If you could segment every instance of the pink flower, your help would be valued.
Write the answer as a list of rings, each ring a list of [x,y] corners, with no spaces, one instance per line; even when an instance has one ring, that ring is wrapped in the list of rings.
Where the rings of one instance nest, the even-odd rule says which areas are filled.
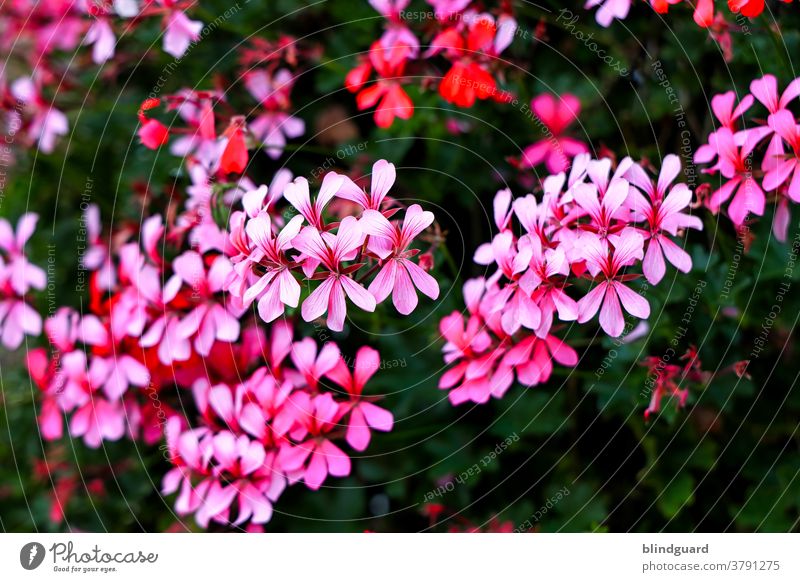
[[[92,56],[94,63],[101,64],[114,57],[115,52],[116,38],[112,28],[107,18],[96,18],[88,30],[84,39],[84,44],[93,46]]]
[[[319,489],[329,474],[338,477],[350,475],[351,465],[349,457],[325,435],[335,428],[341,414],[340,408],[329,392],[312,397],[298,398],[291,403],[298,406],[299,421],[311,437],[296,446],[282,448],[278,458],[282,467],[288,471],[301,470],[307,487],[313,490]]]
[[[13,82],[10,88],[12,95],[22,102],[33,111],[33,116],[29,126],[28,133],[30,138],[37,141],[39,149],[44,153],[51,153],[55,148],[55,143],[58,136],[62,136],[68,134],[69,124],[65,115],[42,97],[33,79],[29,78],[20,78]]]
[[[768,74],[759,79],[751,81],[750,89],[753,96],[767,108],[770,114],[774,114],[787,108],[790,103],[800,95],[800,79],[796,79],[789,84],[782,95],[778,95],[777,80],[772,74]]]
[[[388,192],[394,184],[396,179],[396,172],[394,164],[390,163],[385,160],[379,160],[373,164],[371,182],[370,193],[368,194],[353,182],[350,178],[344,176],[342,184],[336,194],[337,197],[354,202],[360,205],[365,209],[379,211]]]
[[[571,159],[577,155],[588,151],[586,144],[570,137],[564,136],[564,132],[580,115],[581,107],[580,102],[576,96],[569,94],[554,96],[550,94],[543,94],[533,99],[531,103],[531,109],[546,128],[546,137],[525,149],[521,161],[522,167],[534,167],[544,162],[550,172],[555,173],[565,171],[569,168]]]
[[[340,352],[337,346],[331,342],[326,343],[318,355],[316,344],[312,338],[306,338],[292,344],[290,356],[295,367],[300,376],[300,380],[295,383],[299,385],[306,385],[313,390],[317,390],[321,378],[330,372],[337,364],[340,358]]]
[[[573,367],[579,362],[577,352],[557,337],[547,334],[544,339],[536,336],[529,336],[508,350],[503,360],[503,365],[516,368],[517,379],[522,385],[534,386],[548,381],[553,369],[553,359],[561,365]]]
[[[780,138],[791,148],[791,152],[787,155],[783,153],[783,146],[780,147],[780,151],[768,156],[765,164],[767,172],[764,177],[763,186],[766,191],[771,191],[775,190],[784,184],[788,183],[787,191],[789,198],[795,202],[800,202],[800,128],[795,121],[793,114],[787,110],[782,110],[770,115],[769,124]]]
[[[628,196],[629,184],[626,179],[616,178],[611,183],[603,194],[601,200],[598,196],[598,187],[592,183],[577,184],[574,188],[573,193],[575,201],[581,209],[587,213],[591,220],[591,224],[583,225],[585,229],[595,233],[600,237],[604,238],[613,233],[617,232],[624,227],[627,221],[626,212],[623,205]]]
[[[596,15],[596,20],[601,26],[608,27],[614,19],[625,19],[629,12],[633,0],[587,0],[584,7],[588,9],[596,6],[601,5]]]
[[[342,262],[349,259],[362,244],[364,237],[359,221],[352,216],[348,216],[341,222],[336,235],[326,233],[325,240],[314,226],[306,227],[294,239],[293,246],[311,259],[320,263],[327,272],[323,281],[302,304],[301,313],[305,321],[312,321],[328,312],[327,325],[332,331],[342,331],[346,314],[345,295],[360,308],[369,312],[375,311],[376,299],[366,291],[363,286],[353,280],[342,266]]]
[[[217,256],[207,271],[200,255],[194,251],[186,251],[173,261],[173,268],[177,276],[192,289],[192,297],[198,300],[199,304],[183,318],[178,327],[178,333],[185,338],[195,337],[193,344],[198,354],[202,356],[208,356],[215,341],[232,342],[238,339],[240,331],[240,325],[237,318],[215,300],[214,296],[221,291],[225,280],[232,268],[229,260],[223,256]]]
[[[183,11],[175,10],[169,17],[167,21],[163,37],[163,50],[174,57],[179,58],[185,54],[191,43],[197,41],[203,26],[202,22],[190,20]]]
[[[595,269],[602,275],[602,279],[588,294],[578,301],[579,311],[578,323],[584,323],[593,318],[600,309],[600,324],[604,331],[613,337],[618,337],[623,331],[625,324],[620,303],[629,314],[645,320],[650,314],[650,307],[646,299],[633,291],[622,282],[622,270],[634,260],[643,258],[643,246],[644,240],[641,234],[632,229],[625,229],[618,235],[613,235],[604,240],[591,233],[586,233],[583,238],[587,263],[590,269]],[[614,247],[613,251],[609,249],[609,241]]]
[[[294,76],[286,69],[280,69],[272,75],[263,70],[249,71],[245,76],[245,84],[248,90],[262,105],[267,111],[258,115],[249,125],[251,132],[266,145],[266,152],[271,158],[276,159],[281,155],[288,139],[300,137],[305,131],[305,124],[303,120],[286,112],[291,104],[289,96],[294,82]]]
[[[417,252],[408,248],[412,241],[434,221],[432,212],[423,211],[419,205],[414,204],[408,208],[402,226],[390,223],[383,214],[375,210],[365,210],[360,222],[365,232],[371,236],[368,248],[381,258],[383,262],[381,270],[370,285],[369,291],[378,303],[384,301],[391,292],[394,305],[401,314],[410,314],[416,308],[418,301],[414,286],[433,300],[438,299],[439,289],[435,279],[410,260]]]
[[[291,248],[292,241],[299,232],[303,220],[303,216],[295,216],[289,222],[275,237],[272,233],[271,218],[266,214],[262,214],[248,221],[246,228],[247,235],[253,243],[253,250],[245,262],[240,264],[237,268],[250,270],[250,265],[259,265],[267,271],[242,295],[245,307],[258,297],[258,309],[260,317],[268,324],[284,313],[284,306],[297,307],[302,289],[290,269],[290,261],[284,253]]]
[[[685,273],[691,271],[692,263],[690,256],[667,236],[663,232],[676,236],[679,229],[688,227],[702,230],[702,222],[698,217],[684,214],[683,210],[691,203],[692,193],[685,184],[676,184],[667,196],[666,192],[680,170],[680,162],[677,156],[669,155],[665,157],[656,188],[638,164],[633,166],[627,174],[631,182],[648,194],[647,200],[636,187],[629,194],[628,203],[637,215],[637,219],[647,221],[647,228],[643,231],[648,242],[642,268],[649,283],[658,284],[665,275],[664,255],[679,270]]]
[[[718,156],[717,164],[704,172],[711,173],[719,171],[728,181],[713,193],[709,202],[709,208],[715,213],[719,211],[723,203],[733,197],[728,209],[728,214],[735,225],[740,226],[750,212],[760,216],[765,212],[765,196],[758,181],[754,179],[748,158],[757,144],[757,138],[747,138],[742,146],[738,146],[732,132],[724,127],[709,136],[710,148],[696,151],[695,163],[709,163],[714,156]]]
[[[313,204],[311,202],[308,181],[303,177],[299,177],[285,187],[283,194],[284,198],[304,217],[308,224],[319,230],[324,230],[324,225],[322,215],[323,210],[342,186],[345,179],[334,172],[329,172],[324,178],[318,195]]]
[[[380,358],[377,351],[368,347],[362,347],[357,352],[353,374],[343,359],[339,359],[337,365],[326,373],[328,377],[342,387],[351,397],[346,440],[356,451],[363,451],[368,447],[371,437],[370,428],[385,432],[391,431],[394,421],[392,413],[363,399],[362,394],[365,385],[380,367]]]
[[[736,96],[732,90],[725,93],[716,95],[711,100],[712,109],[715,115],[722,125],[732,131],[736,131],[736,123],[753,104],[754,100],[753,95],[747,95],[735,106]]]
[[[20,217],[15,232],[7,220],[0,218],[0,334],[0,341],[7,349],[14,350],[20,346],[25,335],[38,336],[42,329],[42,317],[27,303],[26,294],[32,289],[43,290],[46,285],[46,276],[43,270],[37,266],[30,264],[24,250],[25,245],[34,232],[39,216],[30,212]]]

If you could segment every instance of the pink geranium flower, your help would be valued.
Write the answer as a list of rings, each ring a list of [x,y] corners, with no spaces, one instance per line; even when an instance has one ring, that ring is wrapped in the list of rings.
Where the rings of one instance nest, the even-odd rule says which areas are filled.
[[[303,221],[303,216],[294,216],[276,236],[272,234],[272,219],[266,213],[254,218],[247,223],[246,232],[254,247],[244,264],[240,264],[239,269],[249,269],[256,264],[264,267],[265,272],[242,296],[245,307],[258,298],[258,311],[261,318],[268,324],[284,313],[284,306],[297,307],[302,289],[289,268],[290,260],[285,256],[286,251],[292,248],[292,241],[299,232]]]
[[[576,96],[569,94],[558,96],[544,94],[533,99],[531,103],[531,109],[545,127],[548,135],[539,141],[527,147],[524,151],[521,162],[522,167],[534,167],[544,162],[550,172],[555,173],[565,171],[569,168],[572,158],[579,154],[589,152],[586,144],[575,139],[564,135],[565,130],[580,116],[581,107],[580,102]]]
[[[763,186],[766,191],[773,191],[786,184],[789,198],[795,202],[800,202],[800,129],[792,113],[787,110],[780,110],[769,117],[769,125],[776,133],[791,149],[788,154],[784,153],[782,145],[780,150],[769,154],[765,164],[767,172],[764,177]]]
[[[369,249],[382,258],[383,266],[369,287],[369,291],[378,303],[384,301],[391,292],[394,305],[401,314],[409,314],[416,308],[418,301],[414,286],[433,300],[438,299],[439,289],[435,279],[410,260],[417,252],[408,248],[412,241],[434,221],[432,212],[423,211],[421,207],[415,204],[408,208],[402,226],[390,223],[383,214],[375,210],[365,210],[360,221],[365,233],[371,235]]]
[[[306,338],[291,345],[290,357],[295,367],[300,376],[299,385],[305,384],[313,390],[317,390],[320,380],[336,366],[340,358],[340,352],[337,346],[331,342],[326,343],[318,355],[316,343],[312,338]]]
[[[329,392],[312,397],[302,394],[303,398],[297,398],[287,405],[298,407],[298,421],[311,437],[296,446],[282,448],[278,456],[281,466],[288,471],[301,471],[306,485],[313,490],[319,489],[329,474],[340,478],[349,475],[351,468],[350,458],[326,436],[334,429],[343,412]]]
[[[348,177],[344,177],[341,186],[336,193],[337,197],[357,203],[365,209],[379,211],[387,194],[396,181],[396,172],[394,164],[390,163],[385,160],[379,160],[373,164],[371,180],[370,193],[368,194]]]
[[[194,337],[193,345],[199,355],[208,356],[215,341],[232,342],[239,338],[240,326],[238,319],[223,306],[215,300],[215,295],[221,291],[225,280],[232,268],[228,258],[220,255],[215,258],[210,267],[206,269],[201,255],[194,251],[187,251],[173,260],[173,268],[184,284],[192,288],[191,296],[198,301],[198,305],[182,319],[178,327],[178,332],[182,337],[189,338]]]
[[[597,12],[596,17],[597,22],[602,26],[609,27],[614,19],[625,19],[629,12],[633,0],[587,0],[584,7],[587,9],[595,7],[599,5],[600,7]]]
[[[601,276],[599,283],[585,296],[578,301],[579,311],[578,323],[584,323],[593,318],[600,309],[600,324],[603,330],[613,337],[618,337],[622,332],[625,325],[622,308],[635,317],[646,319],[650,314],[650,307],[646,299],[632,290],[623,283],[623,269],[635,260],[643,259],[643,246],[644,240],[641,234],[632,229],[625,229],[618,235],[611,235],[606,242],[592,233],[586,233],[583,238],[587,263],[590,269],[595,269]],[[614,246],[613,251],[609,247],[609,243]]]
[[[42,269],[28,261],[24,248],[35,229],[38,218],[36,214],[28,213],[19,218],[15,232],[7,220],[0,218],[0,344],[11,350],[18,348],[26,335],[38,336],[42,329],[42,318],[29,304],[26,294],[32,289],[43,290],[46,285],[46,275]]]
[[[344,181],[343,177],[338,175],[334,172],[330,172],[324,177],[317,198],[311,203],[308,181],[303,177],[299,177],[285,187],[283,193],[284,198],[304,217],[308,224],[318,230],[324,230],[322,214],[323,210],[340,189]]]
[[[166,21],[165,29],[163,37],[163,50],[174,57],[179,58],[185,54],[192,42],[198,41],[203,26],[202,22],[190,20],[183,11],[177,10],[172,12]]]
[[[708,204],[713,213],[719,212],[722,204],[732,198],[727,212],[735,225],[740,226],[750,212],[760,216],[764,213],[766,199],[763,191],[757,180],[753,177],[748,158],[757,144],[757,138],[747,138],[742,146],[737,145],[734,135],[729,129],[724,127],[709,136],[709,148],[696,151],[695,162],[706,163],[718,156],[717,164],[704,172],[711,173],[720,172],[727,182],[713,193]]]
[[[356,355],[354,370],[352,374],[344,359],[340,358],[334,368],[328,371],[326,375],[344,389],[351,398],[349,405],[349,416],[347,426],[346,440],[356,451],[364,451],[368,446],[371,439],[370,428],[385,432],[391,431],[394,421],[392,413],[362,398],[362,393],[365,385],[380,367],[380,358],[377,351],[366,346],[359,349]]]
[[[301,309],[302,315],[305,321],[312,321],[328,312],[327,325],[333,331],[342,331],[346,314],[345,296],[362,309],[369,312],[374,311],[376,306],[375,298],[365,290],[363,286],[353,280],[342,266],[342,262],[351,257],[363,243],[364,237],[359,221],[352,216],[348,216],[341,222],[336,235],[326,233],[325,240],[314,226],[305,227],[294,239],[293,246],[311,259],[320,263],[327,272],[321,285],[315,289],[303,303]]]
[[[664,160],[657,183],[655,187],[639,165],[633,166],[626,176],[639,188],[633,188],[629,195],[628,204],[636,214],[636,219],[646,221],[647,227],[643,232],[647,240],[647,246],[642,267],[645,276],[650,283],[658,284],[664,276],[666,270],[664,257],[680,271],[686,273],[691,270],[692,264],[690,256],[664,233],[676,236],[679,229],[690,227],[702,231],[702,222],[698,217],[688,215],[683,212],[692,200],[692,191],[684,184],[678,184],[666,193],[680,170],[680,161],[676,155],[667,155]],[[646,191],[647,199],[643,196],[639,189]]]

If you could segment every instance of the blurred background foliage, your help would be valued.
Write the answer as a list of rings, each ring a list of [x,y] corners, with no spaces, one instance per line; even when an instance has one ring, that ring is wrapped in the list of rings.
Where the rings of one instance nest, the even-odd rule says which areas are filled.
[[[791,248],[770,236],[771,211],[752,227],[748,253],[740,255],[729,220],[704,213],[705,231],[690,235],[694,269],[688,276],[669,270],[666,279],[647,293],[653,307],[649,334],[628,344],[600,338],[593,324],[565,332],[582,357],[575,371],[557,368],[549,384],[529,389],[515,385],[500,402],[453,408],[436,385],[442,369],[438,319],[462,307],[461,284],[482,270],[470,260],[475,247],[492,236],[491,199],[506,184],[517,196],[526,193],[541,173],[517,171],[508,160],[544,136],[528,115],[508,103],[480,102],[466,111],[444,104],[434,89],[408,86],[416,106],[413,118],[381,131],[372,122],[372,111],[359,112],[342,82],[346,73],[380,33],[382,20],[365,1],[343,1],[251,0],[186,55],[164,85],[163,94],[185,87],[226,89],[234,106],[247,112],[253,106],[240,81],[236,50],[250,39],[292,34],[323,49],[303,72],[292,94],[296,111],[307,123],[307,132],[276,162],[260,152],[253,165],[254,178],[267,182],[281,165],[307,176],[347,144],[366,144],[364,152],[336,159],[336,170],[367,172],[372,162],[383,157],[398,165],[397,197],[419,201],[435,212],[448,240],[437,256],[435,273],[444,292],[439,303],[426,302],[408,319],[390,308],[358,316],[336,339],[346,352],[366,342],[401,364],[376,376],[369,388],[385,394],[397,420],[394,432],[377,435],[348,478],[328,481],[319,493],[291,486],[280,500],[267,531],[442,531],[458,523],[482,524],[495,516],[519,526],[529,520],[538,531],[797,531],[800,512],[799,359],[794,337],[800,305],[797,269],[763,350],[740,379],[729,367],[749,357],[781,285]],[[791,66],[800,35],[798,8],[770,3],[781,30],[765,16],[732,33],[734,59],[727,63],[720,48],[680,5],[663,18],[637,2],[628,19],[603,30],[579,1],[565,4],[579,18],[574,25],[630,70],[622,76],[602,62],[558,20],[565,2],[513,3],[522,32],[503,56],[509,61],[501,85],[527,103],[540,92],[575,93],[584,106],[573,133],[591,144],[595,152],[659,161],[667,152],[681,154],[685,167],[712,127],[710,96],[731,88],[744,95],[751,79],[771,72],[784,84],[798,75]],[[143,196],[153,210],[181,197],[187,180],[175,157],[143,148],[135,140],[136,110],[172,59],[157,49],[158,30],[142,28],[119,44],[123,57],[98,72],[94,67],[72,67],[70,88],[57,98],[70,117],[71,134],[52,156],[20,152],[5,190],[2,216],[14,219],[29,209],[42,216],[30,255],[48,268],[60,304],[82,306],[74,285],[81,200],[85,193],[100,207],[106,229],[140,219]],[[6,531],[197,529],[190,519],[181,525],[158,490],[166,465],[159,450],[125,440],[90,451],[79,440],[42,444],[36,424],[36,390],[23,371],[24,349],[0,355],[0,528]],[[661,357],[677,337],[676,357],[695,344],[710,382],[692,385],[685,410],[666,400],[662,413],[645,422],[647,369],[638,364],[646,355]],[[432,491],[472,467],[513,434],[520,438],[469,479],[434,499],[442,508],[425,506]],[[231,6],[221,0],[204,0],[194,16],[209,23]],[[681,321],[698,284],[705,284],[684,333]],[[447,119],[463,123],[466,131],[455,136],[446,129]],[[800,213],[794,208],[788,241],[797,236]],[[564,487],[569,493],[541,515],[541,509]],[[62,516],[54,509],[53,490],[64,503]],[[662,79],[680,98],[677,111]],[[685,115],[690,151],[677,115]],[[722,288],[732,269],[735,273],[729,294]],[[409,9],[428,10],[428,5],[416,0]],[[320,332],[308,325],[299,328],[312,337]],[[41,466],[47,455],[53,480]],[[50,309],[42,293],[39,311]]]

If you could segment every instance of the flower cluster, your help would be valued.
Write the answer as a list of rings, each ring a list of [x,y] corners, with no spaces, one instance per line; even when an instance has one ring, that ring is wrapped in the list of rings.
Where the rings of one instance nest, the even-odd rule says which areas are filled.
[[[210,521],[234,525],[266,523],[271,518],[273,504],[287,486],[302,481],[312,490],[319,489],[328,476],[344,477],[351,473],[351,459],[336,443],[343,438],[356,451],[366,450],[371,438],[371,430],[390,431],[393,425],[393,415],[363,395],[364,386],[380,365],[378,351],[363,346],[357,353],[353,370],[348,367],[334,343],[327,343],[318,353],[316,343],[309,338],[293,343],[291,326],[283,322],[273,326],[266,366],[258,368],[242,382],[213,382],[203,376],[194,382],[192,391],[203,425],[193,428],[185,426],[182,418],[173,415],[166,423],[168,458],[174,466],[163,478],[163,494],[178,493],[175,506],[179,515],[194,514],[198,524],[206,528]],[[336,392],[323,390],[322,378],[327,378],[342,389]],[[237,507],[236,520],[231,517],[231,506]]]
[[[305,134],[305,122],[292,114],[291,94],[297,75],[297,48],[293,51],[287,50],[296,42],[291,38],[284,38],[284,50],[277,46],[269,55],[260,55],[264,49],[253,48],[242,50],[242,62],[245,68],[241,76],[245,90],[257,104],[250,119],[235,113],[221,91],[200,91],[185,89],[163,99],[151,98],[142,103],[138,114],[140,125],[138,133],[141,143],[152,150],[169,143],[172,154],[189,160],[203,167],[206,173],[222,179],[231,174],[243,174],[250,160],[249,150],[263,149],[272,160],[281,157],[288,140],[297,138]],[[165,102],[167,112],[175,112],[176,118],[169,127],[153,116],[154,110]]]
[[[597,22],[603,26],[608,27],[616,19],[626,19],[634,0],[587,0],[584,7],[588,9],[600,6],[596,15]],[[749,18],[754,18],[760,15],[765,9],[765,0],[728,0],[727,4],[729,10],[732,14],[739,15]],[[688,3],[694,8],[693,17],[696,23],[703,28],[707,28],[713,25],[718,17],[715,13],[714,0],[697,0],[693,3]],[[645,0],[658,14],[666,14],[672,5],[680,4],[683,0]],[[779,0],[784,3],[791,3],[793,0]]]
[[[36,214],[26,213],[19,220],[15,231],[6,219],[0,218],[0,344],[10,350],[17,349],[24,340],[25,335],[34,336],[40,335],[42,328],[42,320],[38,312],[31,307],[29,297],[30,289],[43,290],[46,285],[46,276],[44,271],[39,267],[30,263],[26,255],[24,247],[34,232],[38,218]]]
[[[397,311],[406,316],[419,304],[416,289],[432,299],[439,298],[438,283],[412,259],[420,252],[410,247],[415,239],[433,223],[434,215],[415,204],[407,208],[402,222],[389,220],[400,210],[387,195],[395,180],[395,167],[382,159],[373,166],[371,190],[368,194],[347,177],[330,171],[324,178],[318,195],[311,201],[308,182],[302,176],[284,188],[283,195],[297,213],[284,224],[275,221],[266,210],[270,205],[266,187],[246,193],[244,201],[245,210],[234,213],[231,218],[231,240],[237,252],[232,258],[234,267],[226,280],[226,288],[238,306],[245,309],[257,301],[259,315],[266,322],[271,322],[283,314],[286,307],[298,307],[302,289],[295,278],[299,274],[318,285],[302,303],[301,311],[304,321],[313,321],[327,313],[327,326],[334,331],[342,331],[346,315],[346,298],[362,310],[371,312],[391,294]],[[334,196],[351,202],[361,209],[361,218],[348,215],[336,223],[326,222],[323,211]],[[370,277],[369,288],[363,287]]]
[[[592,160],[587,153],[576,156],[569,177],[563,173],[545,178],[540,201],[532,194],[513,200],[509,189],[499,191],[494,201],[495,223],[499,232],[490,243],[482,244],[475,253],[475,263],[497,268],[489,277],[469,280],[463,288],[467,314],[455,312],[441,320],[440,331],[446,340],[444,362],[455,365],[441,377],[440,388],[450,390],[449,397],[454,406],[466,401],[485,403],[492,397],[501,398],[515,379],[528,387],[548,381],[554,362],[573,367],[579,359],[576,351],[554,334],[556,317],[563,322],[587,323],[599,313],[600,326],[609,336],[620,337],[626,325],[623,310],[635,318],[646,319],[651,314],[648,300],[628,285],[642,274],[652,286],[664,279],[667,261],[684,273],[693,266],[689,255],[672,239],[688,228],[702,229],[700,219],[685,212],[692,200],[692,191],[683,183],[672,185],[681,169],[676,155],[666,156],[658,178],[654,183],[642,166],[625,157],[613,171],[610,159]],[[594,287],[577,301],[566,289],[580,289],[579,280],[594,281]],[[514,218],[524,233],[518,237]]]
[[[707,143],[696,151],[695,162],[702,164],[715,163],[703,171],[708,174],[719,175],[719,186],[711,195],[707,203],[710,210],[717,214],[727,202],[727,213],[736,228],[742,227],[749,214],[763,216],[768,197],[778,204],[773,227],[776,238],[785,242],[790,216],[789,202],[800,203],[800,127],[790,107],[800,95],[800,79],[793,80],[783,92],[779,92],[776,78],[770,74],[751,82],[750,92],[738,102],[733,90],[716,96],[711,101],[713,111],[719,123],[719,128],[708,136]],[[757,100],[766,111],[766,119],[760,114],[743,122],[744,117]]]
[[[14,68],[6,66],[4,70],[21,70],[30,72],[17,78],[9,84],[0,72],[0,107],[9,117],[9,138],[23,133],[29,143],[36,143],[40,151],[48,154],[54,149],[57,137],[68,133],[68,122],[64,113],[55,107],[54,100],[44,96],[46,92],[63,93],[69,71],[64,69],[63,62],[58,56],[76,51],[82,46],[91,46],[91,60],[95,64],[104,64],[115,56],[118,42],[116,30],[129,36],[131,28],[148,21],[159,20],[163,31],[163,51],[179,59],[199,39],[203,26],[201,22],[190,19],[185,12],[192,3],[181,0],[67,2],[60,0],[16,0],[0,10],[0,30],[4,31],[0,44],[9,64],[13,59]],[[88,66],[80,56],[75,56],[76,68]]]
[[[420,42],[414,32],[410,29],[404,16],[409,0],[371,0],[371,4],[386,20],[384,34],[370,46],[368,53],[346,77],[345,84],[348,90],[356,94],[359,111],[376,107],[374,118],[377,125],[385,128],[391,126],[395,118],[408,119],[413,115],[414,104],[402,86],[412,80],[404,78],[407,68],[432,69],[434,57],[443,57],[448,67],[438,86],[439,93],[445,101],[468,109],[478,100],[507,98],[507,94],[498,88],[495,71],[503,66],[498,57],[512,42],[518,26],[505,4],[496,17],[488,12],[481,12],[468,0],[428,0],[433,7],[435,27],[425,26],[424,32],[431,35],[425,52],[420,51]],[[432,77],[424,73],[414,78]],[[376,80],[369,82],[374,72]]]
[[[88,312],[62,307],[43,324],[51,349],[38,348],[27,353],[28,372],[43,393],[39,425],[45,440],[62,438],[66,417],[69,435],[94,448],[127,435],[151,445],[166,437],[164,449],[174,468],[164,477],[164,493],[179,492],[175,508],[180,515],[194,514],[198,523],[261,524],[270,519],[272,504],[287,485],[301,481],[317,490],[329,475],[344,476],[350,473],[350,459],[337,443],[343,439],[356,451],[366,450],[373,430],[391,431],[393,414],[375,404],[376,398],[365,395],[365,384],[381,366],[377,350],[362,346],[350,361],[332,341],[319,348],[312,338],[296,340],[292,314],[302,293],[298,276],[317,286],[299,308],[306,322],[326,316],[331,329],[342,330],[346,312],[345,297],[369,312],[391,293],[399,311],[410,314],[418,302],[415,287],[434,299],[439,293],[437,282],[415,262],[414,239],[433,222],[433,215],[414,205],[406,209],[402,223],[392,220],[401,208],[386,196],[395,179],[395,166],[383,160],[375,164],[369,194],[347,177],[330,172],[323,180],[321,193],[312,204],[306,180],[282,173],[268,186],[247,188],[246,178],[212,193],[194,179],[184,207],[167,222],[155,213],[138,225],[126,224],[111,236],[103,236],[98,208],[89,205],[84,218],[89,246],[80,266],[90,272]],[[19,343],[22,332],[36,333],[31,313],[22,301],[29,287],[44,288],[44,273],[27,265],[21,249],[34,228],[35,216],[25,216],[15,235],[4,221],[0,223],[0,246],[8,255],[1,287],[14,295],[6,301],[3,338]],[[216,197],[243,209],[232,212],[227,230],[216,225],[214,211]],[[324,208],[335,195],[351,209],[336,223],[330,221]],[[247,307],[257,303],[260,318],[273,325],[266,329]],[[207,178],[203,166],[196,164],[191,173]],[[196,416],[184,413],[188,401]],[[232,505],[239,508],[233,520],[229,512]],[[360,217],[351,214],[360,205]]]

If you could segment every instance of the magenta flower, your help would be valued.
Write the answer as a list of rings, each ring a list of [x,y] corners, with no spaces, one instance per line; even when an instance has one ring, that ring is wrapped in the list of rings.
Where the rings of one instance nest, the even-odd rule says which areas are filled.
[[[646,319],[650,314],[650,307],[646,299],[632,290],[623,283],[623,269],[637,259],[641,260],[643,256],[643,246],[644,240],[641,234],[632,229],[625,229],[618,235],[613,235],[604,240],[591,233],[586,233],[583,238],[587,264],[589,268],[601,274],[601,280],[588,294],[578,301],[579,311],[578,323],[584,323],[593,318],[600,309],[600,324],[603,330],[613,337],[618,337],[622,332],[625,325],[622,308],[635,317]],[[614,250],[609,250],[609,242],[614,246]]]
[[[315,289],[303,303],[301,309],[304,321],[312,321],[328,312],[327,325],[332,331],[342,331],[346,314],[345,296],[362,309],[369,312],[374,311],[376,306],[375,298],[360,284],[354,281],[342,266],[342,262],[351,258],[362,244],[364,237],[359,221],[351,216],[347,216],[340,224],[336,235],[325,233],[325,239],[315,227],[306,227],[294,238],[293,246],[311,259],[320,263],[327,272],[321,285]]]
[[[394,305],[401,314],[408,315],[417,307],[418,299],[414,287],[433,300],[438,298],[439,288],[435,279],[410,260],[418,251],[409,249],[410,243],[434,221],[432,212],[423,211],[421,207],[415,204],[407,209],[402,226],[390,223],[383,214],[375,210],[365,210],[360,221],[365,233],[371,236],[367,247],[382,259],[382,268],[370,285],[369,291],[378,303],[384,301],[391,292]]]
[[[632,0],[588,0],[583,7],[587,9],[599,6],[596,16],[596,20],[602,27],[609,27],[613,20],[617,19],[621,20],[626,18],[632,4]]]
[[[564,135],[565,130],[580,116],[581,107],[580,102],[576,96],[569,94],[558,96],[543,94],[533,99],[531,103],[531,109],[546,128],[546,137],[525,149],[521,161],[521,167],[534,167],[544,162],[550,172],[555,173],[566,171],[569,167],[572,159],[579,154],[588,152],[588,148],[585,143]]]
[[[742,146],[737,145],[734,135],[728,128],[722,128],[709,136],[709,148],[696,151],[695,159],[696,163],[708,163],[717,155],[718,163],[704,172],[711,173],[720,172],[728,181],[713,193],[708,204],[713,213],[719,212],[722,204],[732,198],[727,212],[735,225],[740,226],[750,212],[760,216],[765,212],[765,195],[757,180],[753,177],[748,158],[759,141],[755,138],[746,138]]]
[[[299,232],[303,221],[303,216],[294,216],[277,235],[273,235],[271,218],[266,213],[247,221],[246,232],[254,248],[244,263],[240,263],[236,268],[250,270],[256,263],[265,269],[264,273],[243,295],[243,305],[247,306],[258,298],[258,311],[261,318],[268,324],[284,313],[284,306],[297,308],[302,289],[289,268],[291,262],[285,255],[286,251],[292,248],[292,241]]]
[[[680,271],[686,273],[691,270],[692,264],[690,256],[667,236],[663,232],[676,236],[679,229],[688,228],[702,229],[702,221],[697,217],[682,213],[690,203],[692,198],[692,191],[684,184],[678,184],[667,194],[668,189],[680,170],[680,161],[676,155],[667,155],[664,160],[657,184],[655,186],[640,166],[634,165],[626,175],[637,188],[631,189],[628,200],[628,204],[636,215],[637,220],[646,221],[647,227],[642,231],[648,243],[642,266],[644,275],[651,284],[658,284],[665,275],[666,269],[664,257]],[[649,197],[644,198],[639,189],[643,190]]]
[[[191,288],[191,296],[200,303],[183,318],[178,327],[179,334],[185,338],[195,337],[193,344],[198,355],[208,356],[215,341],[232,342],[238,339],[240,331],[240,325],[237,318],[215,299],[215,295],[221,291],[225,280],[232,268],[229,259],[221,255],[216,257],[207,271],[202,258],[196,251],[187,251],[173,260],[173,269],[185,284]]]
[[[325,207],[339,190],[344,182],[344,177],[338,175],[334,172],[329,172],[324,178],[318,195],[313,204],[311,203],[308,181],[303,177],[299,177],[285,187],[283,194],[284,198],[304,217],[308,224],[318,230],[324,230],[322,214]]]
[[[26,335],[37,336],[41,334],[42,326],[41,316],[29,304],[26,295],[31,289],[43,290],[46,285],[46,276],[43,270],[37,266],[30,264],[24,250],[25,245],[34,232],[38,218],[37,214],[27,213],[20,218],[15,232],[7,220],[0,218],[0,343],[8,349],[13,350],[20,346]]]
[[[303,398],[293,399],[288,405],[298,406],[298,421],[311,437],[294,447],[285,447],[281,449],[278,458],[280,464],[287,471],[301,471],[306,485],[313,490],[318,490],[329,474],[340,478],[349,475],[351,468],[350,458],[326,436],[334,429],[342,414],[341,407],[333,398],[329,392],[312,397],[303,394]]]
[[[165,30],[163,36],[163,50],[174,57],[179,58],[185,54],[192,42],[198,41],[203,26],[202,22],[190,20],[183,11],[175,10],[171,14],[166,21]]]
[[[292,344],[290,355],[292,361],[300,377],[296,382],[297,385],[306,385],[313,390],[317,390],[320,380],[336,366],[340,358],[340,352],[337,346],[331,342],[326,343],[318,355],[316,343],[312,338],[305,338]]]
[[[334,381],[350,395],[349,414],[347,425],[346,440],[356,451],[364,451],[368,446],[371,439],[370,428],[385,432],[391,431],[394,421],[392,413],[362,398],[362,393],[365,385],[380,367],[380,357],[376,350],[366,346],[359,349],[356,355],[354,370],[352,374],[344,359],[340,358],[335,367],[326,373],[327,377]]]
[[[788,156],[781,145],[780,151],[768,156],[765,164],[767,172],[764,177],[763,186],[766,191],[773,191],[787,183],[787,192],[790,199],[795,202],[800,202],[800,128],[797,124],[792,113],[786,110],[780,110],[769,117],[769,124],[780,138],[792,149]]]
[[[337,197],[354,202],[360,205],[365,209],[379,211],[388,192],[394,184],[396,177],[395,165],[384,160],[379,160],[373,164],[371,182],[370,193],[368,194],[358,186],[348,177],[343,177],[343,181],[336,194]]]

